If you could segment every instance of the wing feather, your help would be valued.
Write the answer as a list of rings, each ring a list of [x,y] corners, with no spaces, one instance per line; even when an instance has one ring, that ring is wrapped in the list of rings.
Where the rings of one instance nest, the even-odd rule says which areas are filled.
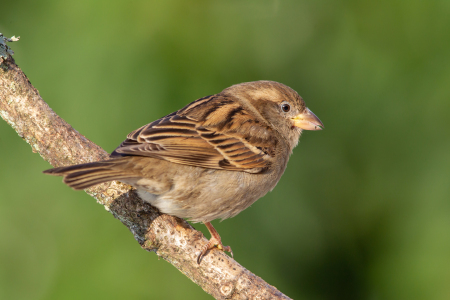
[[[178,111],[144,126],[130,133],[125,141],[113,152],[112,156],[123,156],[127,155],[148,156],[181,164],[208,168],[233,170],[257,173],[262,171],[269,167],[273,160],[277,145],[277,139],[272,130],[263,122],[259,122],[252,116],[234,99],[227,98],[219,95],[205,97],[193,102],[184,108]]]

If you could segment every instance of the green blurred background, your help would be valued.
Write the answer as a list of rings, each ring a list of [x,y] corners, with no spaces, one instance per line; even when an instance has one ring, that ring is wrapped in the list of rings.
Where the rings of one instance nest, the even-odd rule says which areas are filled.
[[[14,1],[1,2],[0,31],[7,36],[20,35],[22,40],[12,44],[16,61],[49,105],[78,131],[110,152],[133,130],[171,112],[200,97],[216,93],[235,83],[265,79],[283,82],[298,91],[311,109],[325,124],[325,131],[306,132],[295,150],[285,174],[275,190],[233,219],[214,223],[225,243],[232,246],[237,261],[294,299],[450,299],[450,1],[381,0],[377,1],[232,0],[228,1]],[[45,176],[40,172],[50,167],[4,121],[0,121],[0,299],[212,299],[167,262],[141,249],[129,231],[86,194],[73,191],[61,183],[61,179]],[[205,226],[198,224],[196,228],[206,232]]]

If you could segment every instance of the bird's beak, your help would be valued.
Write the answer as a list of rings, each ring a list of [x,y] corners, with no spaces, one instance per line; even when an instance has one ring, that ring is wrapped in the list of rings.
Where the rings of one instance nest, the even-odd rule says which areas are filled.
[[[292,119],[294,123],[293,125],[304,130],[322,130],[324,127],[323,123],[320,120],[314,113],[307,108],[305,108],[304,112],[301,113],[296,116]]]

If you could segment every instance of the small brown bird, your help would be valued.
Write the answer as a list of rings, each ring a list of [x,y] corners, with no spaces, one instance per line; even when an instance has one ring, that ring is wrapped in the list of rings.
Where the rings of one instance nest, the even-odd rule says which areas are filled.
[[[234,85],[217,94],[199,99],[181,109],[130,133],[127,138],[111,155],[110,160],[56,168],[44,171],[47,174],[64,176],[64,183],[77,190],[83,189],[108,181],[117,180],[134,186],[142,199],[156,207],[163,213],[187,219],[193,222],[203,222],[211,233],[211,239],[203,246],[198,258],[198,264],[207,251],[215,247],[232,253],[230,246],[223,246],[219,235],[210,222],[218,218],[225,219],[235,216],[274,188],[285,170],[290,155],[297,144],[303,130],[322,130],[323,123],[306,107],[302,98],[291,87],[272,81],[257,81]]]

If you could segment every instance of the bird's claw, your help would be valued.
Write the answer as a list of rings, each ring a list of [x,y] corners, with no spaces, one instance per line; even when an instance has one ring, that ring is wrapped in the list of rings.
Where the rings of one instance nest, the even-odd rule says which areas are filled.
[[[223,250],[224,252],[228,252],[230,253],[232,258],[234,258],[233,252],[230,246],[221,246],[224,248],[220,250]]]
[[[215,239],[217,238],[212,237],[208,242],[208,243],[203,246],[200,253],[197,258],[197,262],[199,265],[202,259],[206,254],[208,252],[215,247],[216,247],[220,250],[226,252],[230,252],[232,258],[233,256],[234,258],[233,252],[230,246],[223,246],[220,240]]]

